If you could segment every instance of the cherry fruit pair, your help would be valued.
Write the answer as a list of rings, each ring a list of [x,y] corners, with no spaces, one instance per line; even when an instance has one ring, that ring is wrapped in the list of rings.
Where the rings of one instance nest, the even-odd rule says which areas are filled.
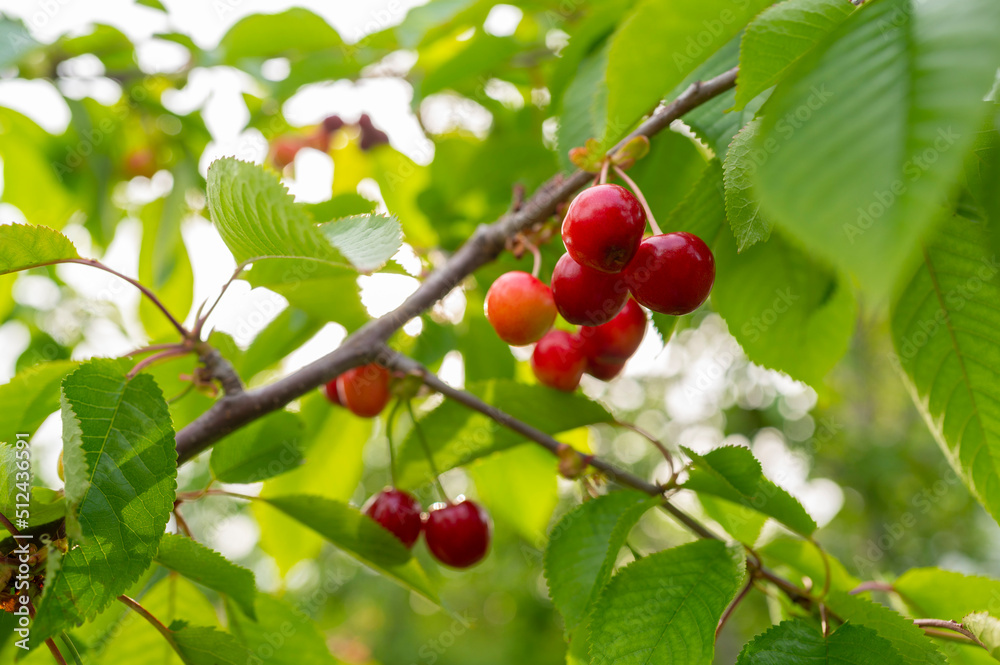
[[[366,506],[365,513],[394,535],[408,548],[412,548],[423,530],[430,553],[441,563],[456,568],[468,568],[484,558],[488,551],[491,538],[491,526],[488,514],[483,507],[473,501],[460,498],[458,502],[434,504],[426,515],[422,517],[420,502],[412,495],[396,488],[387,488],[373,497]]]
[[[647,219],[643,207],[627,189],[613,184],[603,184],[586,189],[571,203],[562,225],[562,237],[568,253],[560,259],[553,274],[552,287],[557,308],[568,321],[582,325],[599,325],[611,319],[624,305],[629,292],[642,305],[654,311],[671,315],[682,315],[692,312],[707,299],[715,278],[714,257],[705,243],[693,234],[681,232],[655,235],[643,240]]]

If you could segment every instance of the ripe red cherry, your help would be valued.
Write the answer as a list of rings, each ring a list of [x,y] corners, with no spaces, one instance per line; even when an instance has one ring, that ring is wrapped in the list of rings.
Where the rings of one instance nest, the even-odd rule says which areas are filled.
[[[624,272],[625,278],[634,297],[642,305],[654,311],[670,315],[685,315],[697,309],[708,297],[715,279],[715,264],[712,252],[701,239],[690,233],[678,232],[649,237],[641,243],[638,251]]]
[[[272,145],[271,152],[271,160],[278,169],[282,169],[293,162],[298,151],[305,146],[304,142],[298,137],[285,136],[277,139]]]
[[[531,358],[531,367],[538,381],[546,386],[567,392],[571,392],[577,388],[587,363],[583,350],[584,343],[578,336],[561,330],[553,330],[546,334],[536,345]]]
[[[129,178],[140,176],[150,178],[157,172],[158,168],[156,157],[152,149],[148,147],[144,147],[133,150],[126,155],[124,163],[124,171]]]
[[[639,347],[644,336],[647,324],[646,316],[641,306],[633,299],[629,299],[622,311],[612,320],[602,325],[582,328],[578,334],[585,341],[584,352],[588,360],[611,364],[623,362],[632,356]]]
[[[590,375],[602,381],[609,381],[621,373],[625,365],[625,361],[607,361],[588,359],[585,372]]]
[[[634,255],[642,239],[646,226],[646,215],[636,198],[626,188],[613,184],[603,184],[586,189],[571,202],[562,225],[562,237],[568,252],[577,263],[602,272],[615,273],[622,271]]]
[[[374,495],[366,505],[364,512],[383,527],[395,535],[406,547],[411,548],[418,538],[423,526],[421,518],[421,507],[417,499],[412,495],[404,491],[389,487]]]
[[[357,416],[362,417],[375,417],[383,410],[390,400],[390,374],[388,370],[373,363],[349,370],[336,379],[336,386],[340,402]]]
[[[628,298],[628,288],[622,276],[605,273],[580,265],[568,254],[564,254],[558,261],[554,268],[551,283],[554,300],[559,313],[569,322],[580,325],[595,326],[611,320],[621,310]]]
[[[425,540],[432,555],[443,564],[456,568],[466,568],[482,560],[488,552],[492,530],[489,516],[485,509],[476,503],[460,497],[458,503],[444,504],[435,504],[428,512],[424,526]]]
[[[555,319],[557,312],[551,289],[541,281],[526,272],[515,271],[504,274],[492,284],[486,296],[485,303],[486,316],[499,337],[510,345],[520,346],[536,342],[550,329]]]
[[[337,387],[337,380],[336,378],[324,385],[323,391],[328,400],[333,404],[342,406],[342,404]]]

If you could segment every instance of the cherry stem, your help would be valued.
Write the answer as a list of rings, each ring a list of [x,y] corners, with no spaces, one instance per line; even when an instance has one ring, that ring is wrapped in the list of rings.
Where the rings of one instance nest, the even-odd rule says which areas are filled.
[[[617,419],[614,421],[616,425],[629,430],[637,434],[646,439],[656,447],[661,453],[670,467],[672,476],[670,481],[668,481],[668,485],[672,484],[679,472],[674,470],[674,463],[673,456],[664,444],[649,433],[636,425]]]
[[[145,619],[162,634],[171,646],[176,650],[174,638],[171,632],[165,625],[138,602],[125,594],[118,596],[118,600],[134,611]]]
[[[608,177],[608,171],[611,163],[609,158],[605,158],[602,163],[601,169],[599,175],[599,183],[603,185],[607,183]],[[618,170],[616,165],[616,171]]]
[[[239,276],[255,259],[251,259],[240,263],[236,268],[228,281],[224,284],[215,300],[206,312],[202,315],[200,307],[195,324],[193,334],[196,339],[200,339],[205,324],[210,316],[214,311],[228,289],[231,285]]]
[[[533,256],[533,263],[532,276],[537,279],[539,276],[542,263],[542,255],[537,245],[525,239],[524,243],[525,247],[530,251]]]
[[[717,641],[724,626],[728,620],[753,587],[756,579],[756,571],[750,571],[746,583],[738,595],[730,602],[719,621],[715,633],[715,638]]]
[[[57,663],[60,665],[67,665],[65,658],[62,655],[58,647],[53,640],[50,638],[45,640],[45,644],[49,649]]]
[[[645,213],[650,226],[655,235],[662,235],[662,231],[657,223],[648,203],[637,184],[622,169],[616,165],[613,167],[616,174],[630,187],[637,198]]]
[[[10,520],[2,513],[0,513],[0,524],[13,536],[17,536],[21,535],[20,531],[16,528]]]
[[[186,521],[183,517],[180,511],[179,505],[183,500],[177,500],[175,502],[173,511],[179,532],[181,532],[189,538],[193,538],[192,533]]]
[[[390,412],[387,421],[387,432],[386,432],[388,447],[390,480],[393,487],[396,487],[395,458],[395,454],[393,442],[393,431],[395,423],[397,419],[402,400],[397,400]]]
[[[814,539],[810,537],[808,542],[812,543],[819,553],[823,564],[825,577],[823,587],[819,597],[824,599],[829,592],[831,583],[831,568],[828,555],[823,547]]]
[[[417,437],[420,442],[428,461],[431,471],[434,476],[434,481],[444,501],[450,504],[451,502],[440,480],[440,473],[434,460],[432,452],[421,427],[416,417],[411,401],[407,401],[406,403]]]
[[[164,360],[185,355],[192,352],[192,349],[182,346],[175,346],[175,347],[159,352],[142,360],[134,366],[127,376],[127,378],[132,379],[144,369],[157,363]]]

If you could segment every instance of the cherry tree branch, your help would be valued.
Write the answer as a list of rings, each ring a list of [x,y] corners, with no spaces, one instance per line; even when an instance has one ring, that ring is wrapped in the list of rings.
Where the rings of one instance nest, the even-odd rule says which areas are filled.
[[[391,336],[410,320],[430,308],[476,270],[495,259],[504,249],[509,238],[556,213],[557,207],[590,181],[592,174],[579,170],[567,176],[557,175],[540,187],[527,201],[492,224],[480,226],[463,246],[439,269],[430,274],[413,294],[393,312],[370,322],[347,338],[341,347],[287,377],[261,388],[226,395],[204,414],[177,433],[178,464],[187,461],[226,435],[304,395],[348,369],[372,361]],[[612,149],[612,153],[635,137],[655,135],[688,112],[734,86],[738,70],[734,68],[709,80],[693,84],[675,100],[660,109]]]

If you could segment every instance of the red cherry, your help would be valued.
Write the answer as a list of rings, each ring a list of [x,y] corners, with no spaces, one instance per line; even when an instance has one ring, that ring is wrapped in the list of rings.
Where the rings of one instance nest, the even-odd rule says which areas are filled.
[[[127,176],[131,178],[138,176],[142,176],[150,178],[157,172],[158,168],[156,157],[151,148],[143,147],[130,152],[125,156],[124,170]]]
[[[607,361],[588,359],[586,367],[586,373],[602,381],[609,381],[621,373],[625,365],[625,361]]]
[[[613,184],[603,184],[586,189],[571,202],[562,225],[562,237],[568,252],[577,263],[602,272],[615,273],[622,271],[633,257],[642,239],[646,226],[646,216],[642,207],[632,193],[620,186]]]
[[[324,385],[323,391],[328,400],[333,404],[342,406],[342,404],[337,387],[337,380],[336,378]]]
[[[641,306],[633,299],[629,299],[622,311],[612,320],[599,326],[581,328],[578,334],[585,342],[584,352],[589,360],[595,360],[607,364],[621,363],[631,357],[639,347],[644,336],[647,324],[646,316]]]
[[[691,233],[677,232],[649,237],[642,242],[635,256],[626,269],[625,278],[634,297],[642,305],[654,311],[670,315],[685,315],[697,309],[708,297],[715,279],[715,264],[712,252],[701,239]]]
[[[603,273],[579,264],[568,254],[564,254],[558,261],[553,271],[551,285],[556,306],[559,312],[568,322],[581,325],[596,326],[611,320],[621,310],[628,298],[628,287],[621,276]]]
[[[562,330],[552,330],[539,341],[534,350],[531,359],[531,367],[539,382],[549,387],[568,392],[574,391],[577,387],[587,364],[583,351],[584,342],[577,336]]]
[[[485,301],[485,311],[488,319],[499,337],[508,344],[519,346],[536,342],[550,329],[555,319],[557,312],[551,289],[535,277],[525,272],[516,271],[506,273],[494,282],[487,293]]]
[[[323,129],[328,133],[332,133],[342,128],[345,123],[338,115],[335,114],[325,117],[322,123]]]
[[[304,142],[297,137],[286,137],[279,138],[272,144],[271,155],[271,160],[278,169],[282,169],[293,162],[298,151],[305,146]]]
[[[458,503],[446,504],[441,503],[431,506],[424,525],[425,540],[432,555],[443,564],[456,568],[466,568],[478,562],[484,558],[489,548],[492,529],[489,516],[485,509],[476,503],[460,497]]]
[[[336,379],[336,386],[340,402],[356,415],[360,417],[375,417],[383,410],[390,400],[390,374],[388,370],[373,363],[349,370]]]
[[[423,526],[421,519],[421,507],[417,499],[412,495],[404,491],[390,487],[383,490],[371,498],[364,509],[365,513],[386,529],[395,535],[406,547],[411,548],[418,538]]]

